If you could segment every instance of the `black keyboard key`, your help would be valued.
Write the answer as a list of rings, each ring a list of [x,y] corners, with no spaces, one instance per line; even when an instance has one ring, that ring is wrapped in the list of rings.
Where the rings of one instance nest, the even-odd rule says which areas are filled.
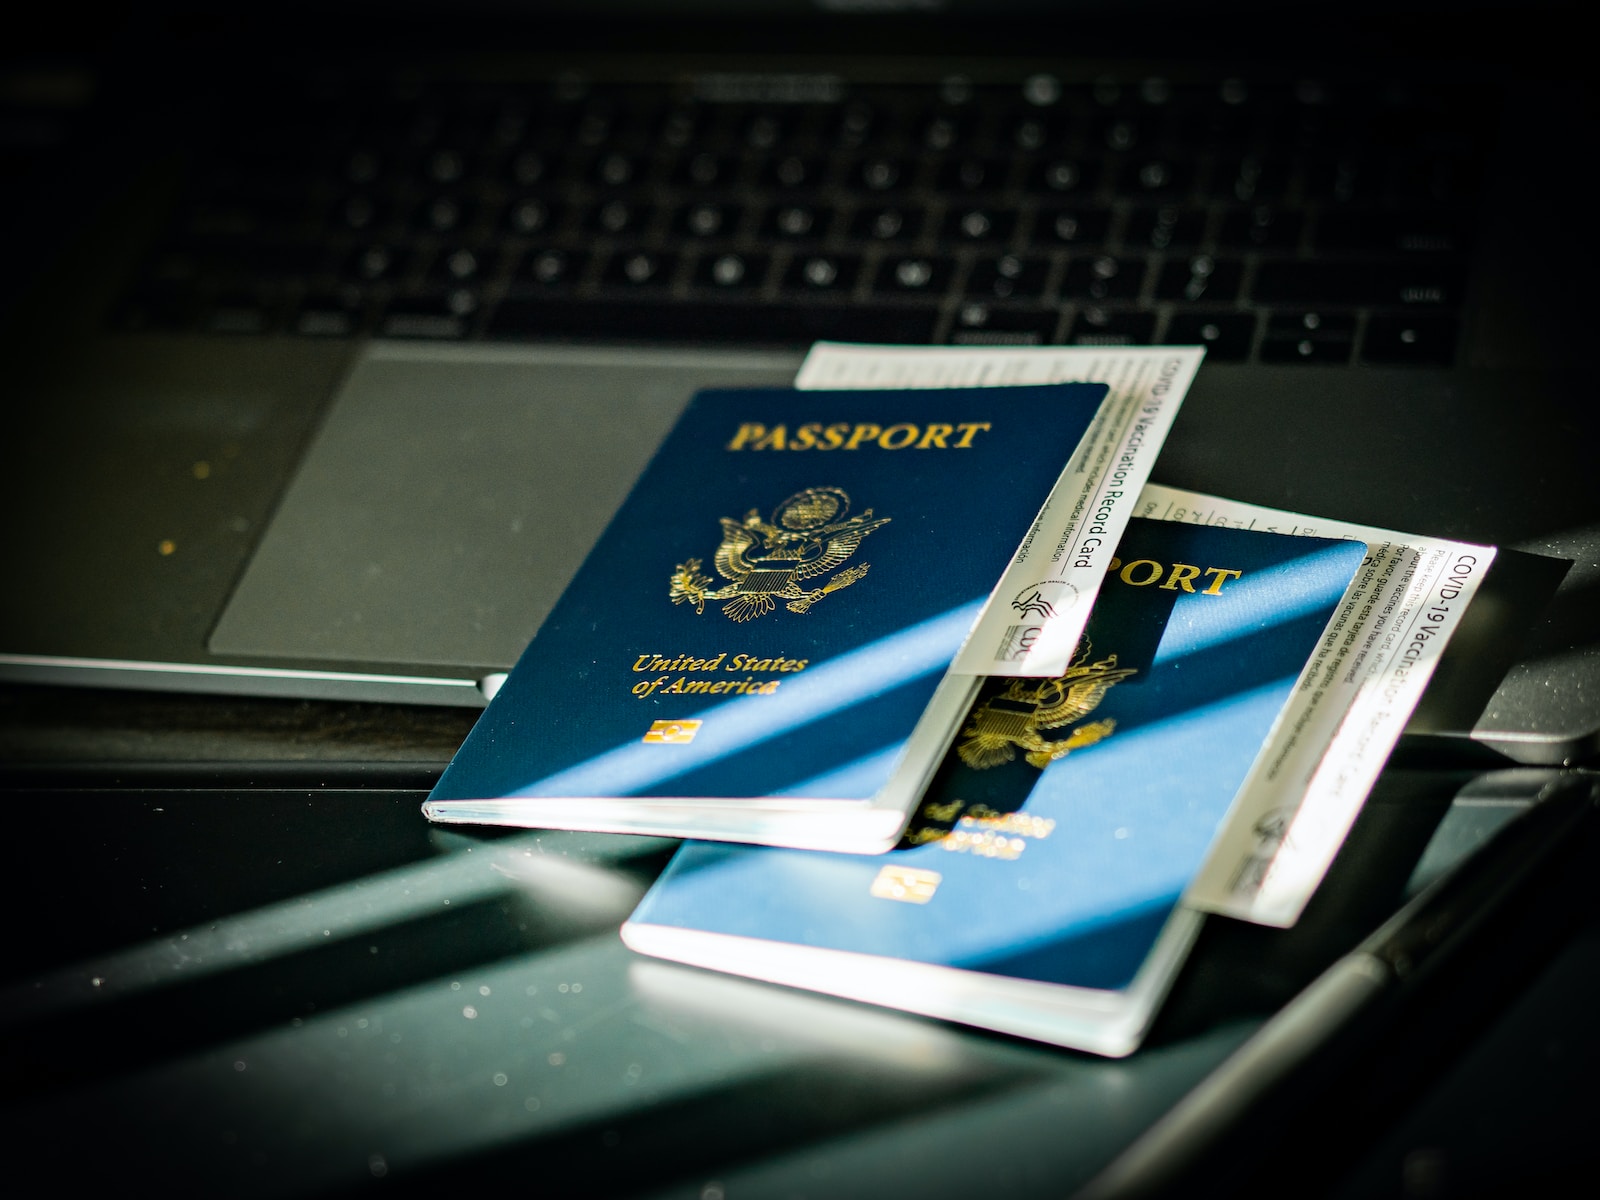
[[[826,206],[814,203],[788,203],[771,208],[762,218],[761,229],[765,236],[795,241],[818,238],[826,234],[833,221],[833,210]]]
[[[741,212],[738,206],[726,203],[699,202],[685,206],[673,217],[673,228],[680,234],[693,238],[727,237],[733,234],[739,226]]]
[[[1231,303],[1238,298],[1243,276],[1243,265],[1239,260],[1216,259],[1209,255],[1200,254],[1184,259],[1169,260],[1163,266],[1157,279],[1156,294],[1158,299],[1188,302],[1216,302]]]
[[[1153,313],[1138,311],[1111,312],[1095,306],[1082,311],[1074,322],[1067,342],[1076,345],[1105,345],[1109,346],[1149,344],[1154,334],[1155,317]]]
[[[1095,256],[1075,258],[1069,263],[1062,287],[1063,293],[1070,297],[1099,301],[1136,298],[1141,290],[1147,266],[1142,259]]]
[[[202,327],[210,333],[253,335],[267,332],[273,324],[275,314],[272,306],[260,296],[245,294],[232,294],[217,297],[206,312]]]
[[[1158,201],[1162,199],[1182,197],[1190,192],[1194,184],[1195,170],[1193,163],[1170,158],[1151,158],[1139,160],[1128,160],[1122,163],[1117,186],[1118,193],[1135,200]]]
[[[1175,313],[1170,321],[1164,339],[1166,343],[1178,345],[1204,345],[1207,349],[1207,361],[1243,361],[1248,358],[1255,334],[1256,318],[1249,313]]]
[[[541,197],[525,197],[510,204],[505,214],[504,225],[509,232],[522,236],[531,236],[544,233],[557,224],[562,215],[560,206]]]
[[[531,187],[545,183],[555,177],[560,164],[556,154],[547,150],[523,150],[511,156],[507,165],[507,172],[510,182],[519,187]]]
[[[1466,250],[1465,223],[1453,214],[1436,210],[1384,210],[1376,211],[1332,210],[1322,215],[1316,228],[1314,241],[1318,248],[1341,251],[1396,252],[1407,254],[1440,254],[1457,253]]]
[[[1092,143],[1114,152],[1126,152],[1138,146],[1146,135],[1145,122],[1139,114],[1113,111],[1097,114],[1093,122],[1090,137]]]
[[[1460,302],[1465,271],[1455,260],[1430,261],[1425,259],[1414,262],[1263,262],[1257,270],[1254,293],[1256,299],[1266,303],[1358,305],[1368,304],[1443,308]]]
[[[475,213],[474,204],[464,196],[456,194],[442,194],[424,200],[413,213],[413,224],[416,228],[438,234],[446,234],[458,231],[470,223]]]
[[[1010,165],[1005,159],[966,157],[941,162],[935,172],[936,186],[943,191],[951,193],[961,193],[998,190],[1005,185]]]
[[[885,258],[880,264],[873,285],[875,291],[881,294],[942,296],[954,273],[954,261],[948,258],[937,256],[910,255]]]
[[[1015,228],[1016,213],[1003,208],[968,205],[952,206],[947,212],[941,228],[941,235],[945,240],[958,243],[988,243],[1009,241]]]
[[[871,306],[801,302],[764,304],[718,301],[654,303],[641,300],[574,302],[513,296],[501,302],[490,317],[489,334],[498,338],[563,337],[680,341],[730,340],[806,347],[816,340],[848,340],[902,344],[926,344],[932,339],[937,321],[937,309],[928,305]]]
[[[392,217],[392,207],[384,197],[361,193],[345,197],[335,204],[330,215],[330,221],[336,228],[357,233],[370,233],[387,225]]]
[[[1477,172],[1470,162],[1454,157],[1434,157],[1423,154],[1401,155],[1391,166],[1385,181],[1385,194],[1392,201],[1401,202],[1456,203],[1472,197],[1477,189]]]
[[[845,150],[859,149],[871,142],[880,129],[882,122],[879,114],[872,105],[860,100],[852,100],[841,108],[829,125],[828,135],[835,146]]]
[[[1064,139],[1068,131],[1066,118],[1058,113],[1035,112],[1022,113],[1002,126],[1001,134],[1013,148],[1024,153],[1047,152],[1058,146]]]
[[[673,150],[681,150],[693,144],[701,134],[705,123],[705,112],[691,105],[673,107],[662,115],[655,128],[654,138],[658,145]]]
[[[924,150],[934,153],[946,152],[964,143],[972,133],[972,122],[969,115],[956,112],[939,112],[929,116],[920,124],[917,139]]]
[[[448,186],[460,183],[469,175],[472,165],[466,154],[458,149],[448,148],[436,148],[423,155],[418,164],[418,176],[423,183],[433,186]]]
[[[1043,209],[1037,214],[1032,240],[1037,244],[1080,247],[1093,247],[1105,244],[1109,230],[1111,213],[1106,209],[1074,207]]]
[[[1205,231],[1205,214],[1201,210],[1164,206],[1157,209],[1136,209],[1130,215],[1123,242],[1130,248],[1147,248],[1157,250],[1186,249],[1199,246]]]
[[[1290,250],[1298,246],[1305,221],[1303,212],[1270,205],[1258,205],[1250,208],[1229,210],[1223,215],[1217,239],[1218,245],[1228,249],[1267,249]]]
[[[1177,145],[1221,152],[1236,152],[1247,145],[1253,132],[1257,110],[1248,102],[1247,87],[1242,81],[1229,81],[1220,88],[1177,89],[1164,130],[1165,140]]]
[[[770,109],[756,112],[744,122],[742,130],[742,142],[748,149],[759,152],[771,151],[783,144],[792,136],[793,122],[792,114]]]
[[[1274,201],[1280,198],[1286,189],[1290,174],[1289,165],[1282,160],[1253,156],[1248,156],[1239,159],[1222,160],[1214,166],[1209,193],[1216,198],[1246,204]]]
[[[397,299],[387,307],[379,323],[379,331],[383,336],[402,338],[444,339],[461,339],[469,333],[480,306],[478,294],[468,287],[441,293]]]
[[[347,278],[360,283],[370,283],[382,280],[393,280],[404,273],[410,257],[410,251],[403,246],[390,243],[370,243],[354,250],[345,261],[343,273]]]
[[[975,264],[967,282],[967,292],[970,296],[1003,299],[1037,298],[1044,294],[1051,263],[1046,259],[1003,255],[996,258],[983,260]]]
[[[851,220],[850,229],[851,235],[856,238],[877,241],[897,241],[911,239],[919,233],[925,217],[924,211],[919,208],[904,206],[881,206],[859,209]]]
[[[603,282],[611,286],[632,290],[665,288],[671,281],[676,265],[676,254],[646,249],[620,250],[606,263],[602,276]]]
[[[797,255],[791,262],[783,278],[783,286],[790,291],[814,294],[844,294],[852,288],[861,268],[861,260],[858,255],[830,254]]]
[[[551,289],[569,286],[578,278],[587,259],[582,253],[559,248],[542,248],[529,253],[516,275],[518,281],[531,284],[543,289]]]
[[[1459,322],[1453,317],[1434,315],[1405,314],[1401,315],[1375,315],[1369,319],[1362,345],[1361,357],[1365,361],[1376,364],[1426,365],[1449,365],[1454,360],[1459,333]]]
[[[359,187],[365,187],[374,184],[383,177],[387,163],[385,155],[377,147],[364,145],[352,149],[344,155],[337,175],[344,182]]]
[[[673,181],[680,186],[698,189],[728,186],[733,183],[737,174],[738,160],[728,156],[699,152],[687,156],[676,165],[672,174]]]
[[[1052,343],[1061,316],[1055,309],[1028,309],[1000,307],[978,302],[969,302],[961,306],[949,333],[949,341],[954,344],[979,345],[1042,345]]]
[[[443,247],[435,257],[429,275],[431,282],[449,286],[467,285],[479,281],[488,270],[488,253],[479,247],[459,246]]]
[[[909,186],[914,179],[914,163],[898,158],[883,156],[873,156],[854,164],[847,176],[847,182],[852,186],[870,193],[887,193]]]
[[[1344,204],[1382,200],[1384,164],[1370,156],[1356,155],[1341,155],[1321,158],[1313,162],[1307,170],[1305,187],[1308,196],[1314,199]]]
[[[1029,171],[1027,185],[1030,190],[1047,195],[1066,195],[1080,191],[1092,190],[1098,177],[1099,163],[1091,164],[1075,157],[1053,156],[1036,163]]]
[[[1300,313],[1275,315],[1270,318],[1260,351],[1261,360],[1272,363],[1347,364],[1350,360],[1355,334],[1355,319],[1351,315],[1311,311]]]
[[[318,293],[305,296],[297,306],[291,325],[294,332],[307,336],[320,337],[349,337],[361,331],[363,324],[363,308],[360,292],[355,288],[343,293]]]
[[[601,203],[588,214],[586,224],[592,231],[612,236],[637,233],[649,220],[652,210],[647,203],[617,198]]]
[[[823,179],[825,168],[824,160],[810,156],[786,155],[767,162],[761,169],[760,178],[769,186],[790,190],[817,186]]]
[[[696,285],[728,293],[757,289],[764,280],[770,261],[767,255],[728,251],[724,253],[703,256],[695,265],[693,279]]]
[[[605,145],[613,136],[617,128],[615,113],[605,106],[594,106],[580,113],[571,127],[570,140],[579,146],[589,149],[594,149]]]

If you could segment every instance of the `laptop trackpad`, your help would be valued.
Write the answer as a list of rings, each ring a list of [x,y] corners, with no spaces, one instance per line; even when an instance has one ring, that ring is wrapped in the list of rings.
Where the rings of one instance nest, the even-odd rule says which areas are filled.
[[[359,361],[335,400],[209,641],[215,655],[504,670],[516,661],[688,398],[701,387],[783,385],[791,381],[799,360],[795,355],[565,348],[469,347],[375,343]]]

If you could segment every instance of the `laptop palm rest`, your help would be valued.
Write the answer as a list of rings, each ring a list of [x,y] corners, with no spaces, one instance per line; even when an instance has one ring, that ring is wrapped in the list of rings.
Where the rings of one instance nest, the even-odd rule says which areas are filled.
[[[208,642],[212,654],[490,672],[505,670],[518,658],[687,399],[700,387],[783,384],[793,378],[797,355],[463,346],[373,343],[347,377]]]

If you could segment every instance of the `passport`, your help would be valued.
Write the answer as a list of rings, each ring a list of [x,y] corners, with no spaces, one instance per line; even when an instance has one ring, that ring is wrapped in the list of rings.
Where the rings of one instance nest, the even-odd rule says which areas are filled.
[[[1307,668],[1369,548],[1362,542],[1133,519],[1118,546],[1070,669],[1057,679],[991,679],[984,683],[898,847],[879,857],[691,842],[681,848],[623,928],[623,940],[638,952],[1109,1055],[1136,1049],[1203,918],[1182,901],[1247,777],[1269,767],[1288,733],[1278,721],[1291,697],[1316,676]]]
[[[430,819],[736,840],[882,853],[896,842],[975,693],[976,679],[948,671],[970,629],[1101,408],[1107,385],[1077,382],[1042,386],[858,391],[712,390],[692,400],[431,793],[423,811]]]

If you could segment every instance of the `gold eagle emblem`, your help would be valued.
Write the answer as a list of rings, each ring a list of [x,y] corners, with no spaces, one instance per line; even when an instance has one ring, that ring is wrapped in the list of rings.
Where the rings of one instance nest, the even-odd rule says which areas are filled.
[[[973,768],[986,769],[1013,760],[1016,746],[1023,748],[1027,762],[1040,769],[1078,749],[1095,743],[1112,734],[1116,721],[1108,718],[1081,725],[1065,737],[1052,739],[1041,736],[1041,730],[1062,728],[1087,717],[1101,702],[1110,687],[1137,672],[1134,668],[1118,668],[1116,654],[1091,663],[1091,650],[1087,644],[1064,674],[1052,679],[1011,679],[1005,689],[974,707],[962,732],[963,739],[956,749],[961,759]]]
[[[873,517],[872,508],[849,518],[850,497],[838,487],[815,487],[794,494],[777,506],[770,521],[762,520],[759,510],[751,509],[741,521],[721,517],[723,539],[713,558],[717,570],[729,583],[711,591],[712,579],[701,571],[701,560],[693,558],[677,565],[670,579],[669,595],[673,604],[692,603],[699,615],[708,601],[722,602],[725,615],[740,623],[771,612],[780,598],[791,612],[803,613],[824,596],[852,584],[867,574],[870,564],[865,563],[837,572],[820,587],[808,590],[802,584],[840,567],[854,554],[865,537],[891,520]]]

